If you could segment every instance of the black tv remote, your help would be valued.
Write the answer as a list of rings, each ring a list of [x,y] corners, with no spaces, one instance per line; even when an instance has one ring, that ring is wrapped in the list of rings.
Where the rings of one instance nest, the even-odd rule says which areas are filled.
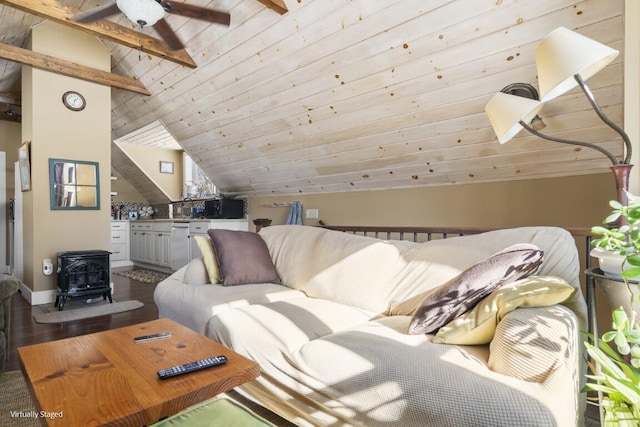
[[[156,373],[160,379],[164,379],[188,373],[207,368],[218,366],[226,363],[227,359],[225,356],[221,355],[181,365],[165,369],[160,370]]]
[[[162,339],[171,337],[171,333],[169,332],[163,332],[159,333],[150,335],[140,336],[134,338],[134,342],[138,343],[143,342],[154,340]]]

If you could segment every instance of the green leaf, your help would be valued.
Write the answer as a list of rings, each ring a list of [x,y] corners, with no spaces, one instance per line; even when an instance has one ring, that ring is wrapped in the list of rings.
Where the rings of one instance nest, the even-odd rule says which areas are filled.
[[[612,312],[613,326],[616,331],[619,331],[623,329],[628,329],[629,324],[627,315],[623,308],[620,307],[613,310]]]
[[[608,331],[602,335],[602,341],[606,342],[610,342],[616,337],[617,331]]]
[[[623,205],[619,202],[616,200],[610,200],[608,205],[614,209],[619,210],[623,209]]]
[[[628,279],[634,278],[638,276],[640,276],[640,267],[634,267],[636,268],[632,268],[625,270],[621,273],[623,277],[627,278]]]
[[[640,330],[636,329],[631,329],[627,331],[625,331],[625,335],[626,335],[629,341],[640,344]]]
[[[614,388],[621,392],[628,401],[634,405],[640,404],[640,389],[634,384],[630,381],[626,380],[620,380],[616,378],[610,377],[608,380]]]
[[[587,343],[585,343],[586,348],[588,353],[596,362],[600,364],[603,373],[608,374],[613,377],[621,379],[625,379],[625,374],[616,363],[609,359],[606,354],[599,349]]]
[[[635,254],[630,256],[629,256],[626,261],[631,265],[636,266],[640,266],[640,254]]]
[[[617,351],[614,350],[610,345],[605,342],[601,341],[599,341],[599,347],[600,351],[601,351],[612,360],[617,362],[620,363],[624,362],[622,358]]]
[[[591,229],[591,233],[600,235],[608,233],[609,230],[607,228],[600,226],[593,226]]]
[[[606,386],[601,384],[593,383],[588,383],[584,386],[589,390],[596,391],[602,391],[603,393],[610,394],[617,392],[614,388]]]
[[[620,217],[621,213],[619,212],[614,212],[607,216],[603,222],[606,223],[610,223],[614,222]]]

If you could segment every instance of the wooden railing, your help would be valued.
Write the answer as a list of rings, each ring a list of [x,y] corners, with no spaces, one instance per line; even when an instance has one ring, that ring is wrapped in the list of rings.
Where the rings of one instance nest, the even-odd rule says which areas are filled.
[[[471,235],[501,229],[500,227],[491,228],[465,227],[427,227],[405,226],[332,226],[320,222],[320,226],[328,229],[389,240],[408,240],[416,242],[421,242],[457,236]],[[593,332],[593,324],[592,319],[596,319],[595,308],[595,287],[593,277],[584,275],[584,271],[592,267],[590,254],[592,237],[590,228],[570,227],[572,228],[563,227],[574,237],[581,261],[581,282],[585,284],[585,296],[588,307],[588,326],[589,332]]]

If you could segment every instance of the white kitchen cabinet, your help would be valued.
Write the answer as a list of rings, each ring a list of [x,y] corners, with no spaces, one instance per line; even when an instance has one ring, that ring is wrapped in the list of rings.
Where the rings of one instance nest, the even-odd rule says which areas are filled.
[[[185,222],[173,222],[170,241],[170,268],[175,271],[187,264],[189,261],[189,223]]]
[[[131,247],[131,259],[135,262],[157,266],[173,270],[177,270],[188,262],[188,223],[182,223],[169,221],[157,220],[155,221],[136,221],[131,223],[131,231],[130,235]]]
[[[189,224],[189,261],[202,256],[196,242],[195,236],[200,236],[209,237],[207,233],[208,229],[222,229],[242,231],[249,231],[248,219],[211,219],[209,220],[192,220]]]
[[[130,240],[129,221],[111,221],[111,254],[110,259],[112,267],[116,267],[128,265],[131,265],[130,258]]]
[[[132,222],[130,226],[131,233],[130,236],[130,256],[133,261],[142,262],[150,262],[151,258],[151,236],[150,236],[152,225],[150,222]]]
[[[243,219],[220,219],[218,220],[192,220],[188,222],[182,221],[159,220],[143,221],[132,221],[129,228],[130,260],[136,263],[161,267],[175,271],[187,264],[191,260],[201,256],[194,237],[198,235],[208,237],[207,231],[211,228],[248,231],[248,221]]]
[[[150,252],[151,264],[158,265],[164,267],[170,267],[170,262],[171,242],[172,222],[161,222],[152,224],[151,238],[152,242]]]

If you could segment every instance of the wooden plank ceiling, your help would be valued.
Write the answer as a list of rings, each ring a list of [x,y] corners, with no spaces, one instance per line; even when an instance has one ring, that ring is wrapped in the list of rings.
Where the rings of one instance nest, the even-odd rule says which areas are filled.
[[[617,49],[622,49],[624,0],[489,0],[288,0],[266,3],[287,5],[288,12],[280,15],[257,0],[183,0],[188,3],[227,11],[232,15],[229,28],[171,15],[166,18],[186,45],[198,68],[193,69],[105,40],[112,54],[113,73],[138,78],[151,93],[149,97],[117,89],[112,89],[112,127],[114,140],[160,121],[223,192],[250,195],[332,192],[499,181],[605,172],[611,163],[596,151],[544,141],[524,133],[506,145],[499,145],[484,113],[484,105],[494,93],[513,81],[537,84],[533,49],[543,36],[562,25]],[[555,136],[600,143],[619,157],[623,152],[621,140],[596,118],[588,103],[577,89],[549,103],[541,113],[547,125],[545,132]],[[622,124],[622,55],[588,82],[603,109],[617,123]],[[4,6],[0,8],[0,42],[22,47],[30,26],[41,19]],[[0,60],[0,94],[19,91],[19,67]],[[104,4],[105,0],[66,0],[65,5],[82,11]],[[120,25],[131,26],[122,15],[112,19]]]

